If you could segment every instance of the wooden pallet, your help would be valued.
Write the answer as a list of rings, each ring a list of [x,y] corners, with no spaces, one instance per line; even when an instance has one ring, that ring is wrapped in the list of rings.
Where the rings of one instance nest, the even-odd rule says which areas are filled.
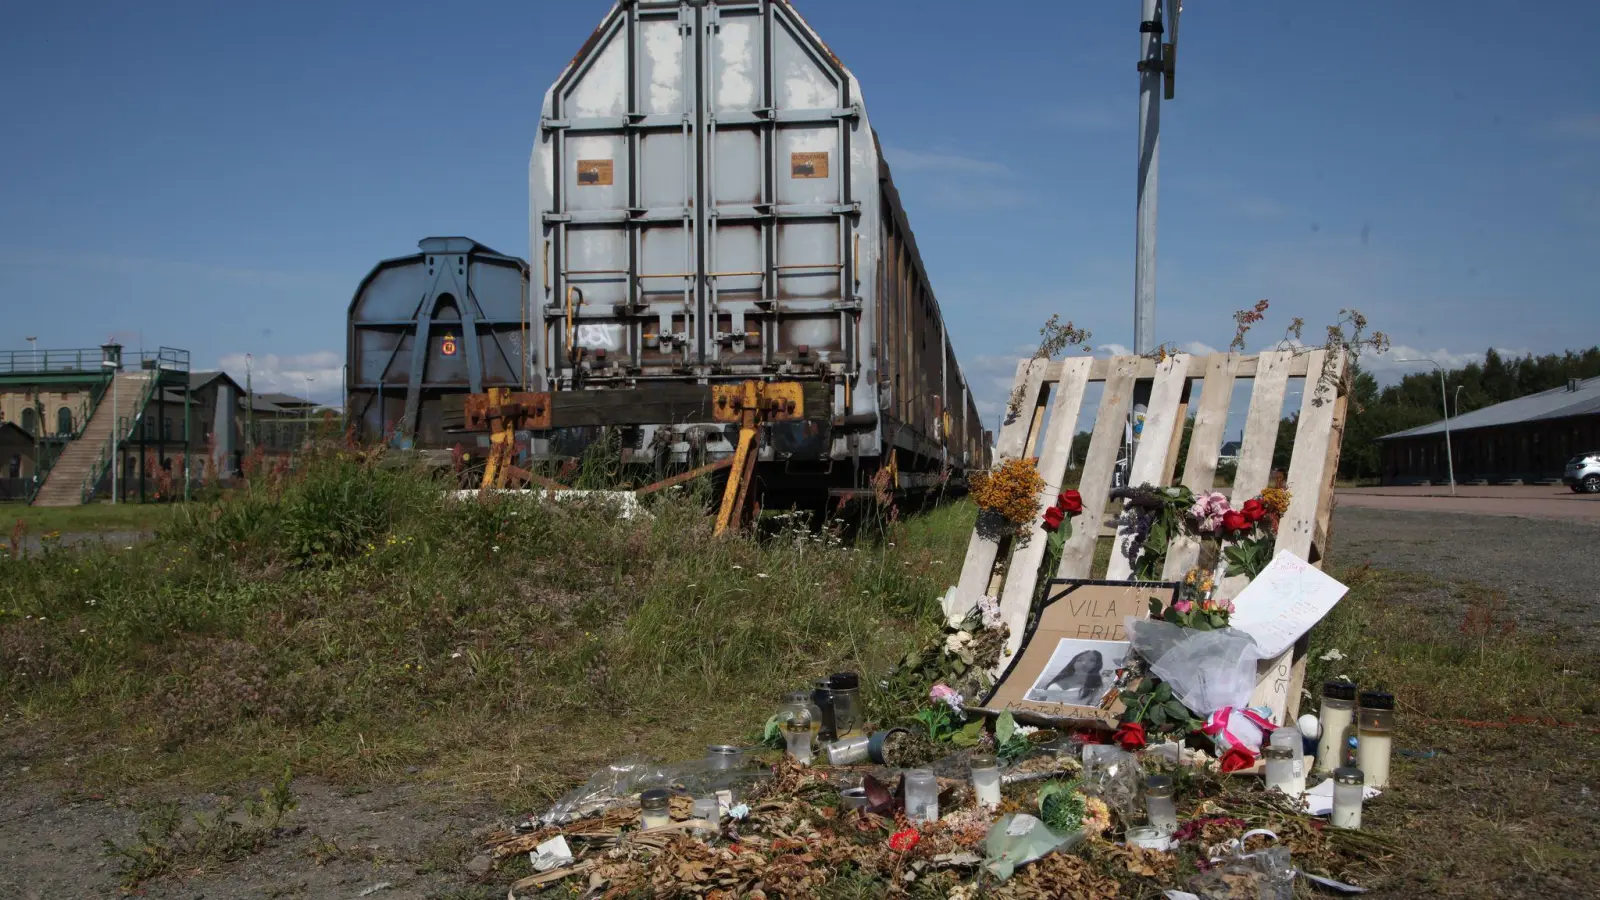
[[[1184,485],[1203,491],[1212,485],[1236,380],[1250,379],[1252,391],[1230,502],[1236,507],[1268,486],[1275,444],[1289,378],[1305,378],[1297,432],[1286,482],[1293,498],[1281,522],[1276,545],[1320,567],[1326,551],[1347,402],[1340,385],[1346,359],[1341,353],[1326,370],[1335,382],[1319,388],[1327,360],[1327,350],[1270,351],[1254,356],[1227,353],[1201,357],[1179,354],[1161,361],[1133,356],[1022,361],[1015,377],[1021,401],[1003,424],[996,443],[996,462],[1032,454],[1043,438],[1036,464],[1046,484],[1039,495],[1042,508],[1053,505],[1064,477],[1079,414],[1089,383],[1105,384],[1078,484],[1086,513],[1076,518],[1055,577],[1088,578],[1111,489],[1112,477],[1137,381],[1152,382],[1139,449],[1129,474],[1129,484]],[[998,596],[1010,636],[998,669],[1003,670],[1019,647],[1035,593],[1048,538],[1037,516],[1023,541],[1001,534],[981,521],[969,542],[956,597],[967,608],[983,595]],[[1278,722],[1297,713],[1304,668],[1304,640],[1277,660],[1262,663],[1255,702],[1271,707]],[[1192,538],[1178,537],[1169,548],[1162,577],[1176,581],[1197,563],[1201,547]],[[1179,478],[1174,479],[1182,429],[1192,395],[1199,397],[1189,451]],[[1113,553],[1106,579],[1128,580],[1131,563],[1119,552]],[[1245,578],[1223,579],[1218,572],[1219,596],[1231,599],[1244,586]]]

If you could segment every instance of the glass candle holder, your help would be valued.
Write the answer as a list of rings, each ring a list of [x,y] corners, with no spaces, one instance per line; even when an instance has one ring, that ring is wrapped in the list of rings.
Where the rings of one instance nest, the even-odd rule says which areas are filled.
[[[1148,778],[1145,785],[1146,812],[1148,824],[1164,834],[1169,834],[1176,830],[1178,825],[1174,797],[1174,782],[1169,776],[1156,775]]]
[[[1351,767],[1342,767],[1334,771],[1333,809],[1330,818],[1330,823],[1333,827],[1356,830],[1361,828],[1364,791],[1363,774],[1360,769]]]
[[[783,723],[783,730],[786,740],[788,754],[797,762],[803,765],[810,765],[812,758],[812,734],[809,714],[802,714]]]
[[[1262,749],[1262,755],[1264,762],[1264,778],[1265,786],[1269,791],[1276,790],[1288,796],[1294,797],[1300,794],[1295,788],[1292,763],[1295,755],[1289,748],[1278,745],[1270,745]]]
[[[1362,692],[1357,718],[1358,724],[1358,740],[1357,763],[1365,778],[1365,784],[1375,788],[1387,787],[1389,778],[1394,722],[1394,699],[1392,694],[1381,692]]]
[[[719,825],[721,816],[719,800],[714,796],[705,796],[694,799],[692,814],[693,818],[709,822],[714,826]],[[704,835],[710,833],[707,829],[702,828],[698,830]]]
[[[870,744],[870,737],[864,734],[837,740],[827,745],[828,764],[835,766],[841,766],[859,763],[868,759]]]
[[[907,819],[916,823],[931,823],[939,820],[938,792],[937,780],[932,769],[913,769],[905,772],[905,803]]]
[[[981,807],[992,809],[1001,803],[1001,781],[997,758],[993,754],[972,754],[969,760],[971,781],[976,797],[977,804]]]
[[[1341,766],[1346,728],[1353,722],[1356,697],[1356,685],[1347,682],[1329,681],[1324,684],[1322,703],[1319,714],[1320,730],[1316,761],[1318,769],[1331,771]]]
[[[860,718],[859,693],[859,676],[851,671],[830,676],[830,685],[832,692],[834,724],[836,738],[843,738],[853,736],[859,732],[862,726]]]
[[[716,771],[726,771],[741,768],[743,760],[743,751],[739,747],[731,745],[712,745],[707,748],[707,758],[712,769]]]
[[[643,828],[648,829],[668,825],[672,822],[668,810],[670,796],[668,790],[656,788],[644,791],[641,795],[641,820]]]
[[[813,704],[820,712],[818,739],[825,742],[835,740],[838,736],[835,725],[832,684],[830,679],[825,678],[815,682],[812,697]]]

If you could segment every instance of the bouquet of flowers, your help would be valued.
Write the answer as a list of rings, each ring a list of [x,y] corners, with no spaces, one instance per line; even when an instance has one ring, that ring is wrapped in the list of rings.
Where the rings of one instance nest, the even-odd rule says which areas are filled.
[[[1234,610],[1232,601],[1216,599],[1214,582],[1211,575],[1197,567],[1187,573],[1180,589],[1178,598],[1165,608],[1157,597],[1150,598],[1151,617],[1183,627],[1198,630],[1210,630],[1226,627]]]

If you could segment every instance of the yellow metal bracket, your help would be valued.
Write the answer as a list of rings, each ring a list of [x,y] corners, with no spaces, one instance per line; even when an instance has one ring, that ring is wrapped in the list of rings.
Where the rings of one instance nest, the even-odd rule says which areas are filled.
[[[531,474],[513,465],[516,432],[520,429],[547,430],[551,427],[551,398],[547,392],[520,392],[497,387],[488,389],[485,394],[467,396],[465,403],[465,417],[470,430],[491,430],[491,448],[487,459],[482,485],[483,489],[505,488],[514,479],[519,485],[531,479]]]
[[[794,382],[745,381],[739,384],[713,385],[712,417],[717,422],[738,422],[740,430],[735,452],[718,514],[714,533],[718,536],[741,527],[754,497],[751,487],[759,448],[760,429],[763,424],[798,419],[804,412],[802,384]]]

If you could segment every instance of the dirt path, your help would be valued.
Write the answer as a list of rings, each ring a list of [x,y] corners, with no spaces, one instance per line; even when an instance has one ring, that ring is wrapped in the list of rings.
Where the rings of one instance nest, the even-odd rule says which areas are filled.
[[[491,806],[433,801],[427,788],[388,786],[359,793],[316,782],[297,781],[293,788],[300,805],[285,821],[285,828],[262,852],[228,865],[185,868],[184,877],[155,879],[142,886],[140,895],[155,900],[242,900],[260,898],[373,898],[377,900],[460,900],[504,896],[504,886],[475,885],[466,867],[475,845],[471,832],[495,821]],[[106,840],[137,847],[141,812],[153,805],[142,798],[137,809],[123,797],[70,797],[60,787],[28,779],[24,770],[9,768],[0,775],[0,896],[22,900],[119,897],[119,861],[107,855]],[[216,810],[220,798],[210,794],[184,798],[181,806],[190,813]]]

